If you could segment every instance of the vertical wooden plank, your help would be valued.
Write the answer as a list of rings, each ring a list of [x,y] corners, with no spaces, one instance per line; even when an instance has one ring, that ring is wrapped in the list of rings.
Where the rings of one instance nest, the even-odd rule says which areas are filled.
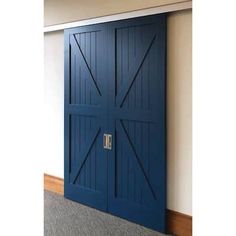
[[[81,116],[81,135],[82,145],[85,145],[86,140],[85,135],[85,117],[83,116]],[[85,186],[85,169],[86,168],[82,167],[80,175],[81,177],[81,185],[84,186]],[[80,155],[79,158],[80,159],[84,158]]]
[[[72,165],[77,165],[78,161],[79,149],[78,145],[79,139],[79,121],[80,117],[78,115],[74,115],[72,116],[74,121],[74,126],[71,126],[72,129],[74,133],[72,137],[75,137],[73,138],[74,144],[73,144],[74,146],[74,163],[73,161]]]
[[[122,172],[123,180],[123,197],[124,199],[128,199],[128,184],[127,180],[128,174],[127,176],[128,169],[128,165],[127,152],[126,145],[123,140],[122,143],[123,148],[122,152],[123,151],[122,155],[123,161],[122,160],[123,164]]]
[[[97,154],[96,156],[97,150],[97,144],[96,146],[97,142],[96,140],[94,147],[94,190],[96,191],[97,190],[96,185],[96,179],[98,179],[97,174],[96,168],[97,164],[96,165],[97,159]]]
[[[101,155],[102,151],[99,148],[100,145],[102,145],[102,140],[101,142],[102,135],[102,133],[98,138],[97,150],[96,161],[97,159],[96,166],[96,170],[97,176],[96,174],[97,179],[96,177],[97,182],[96,183],[97,191],[102,191],[102,184],[100,178],[99,180],[99,176],[103,173],[102,161],[101,163],[100,157],[103,157],[105,158],[106,157],[102,155],[102,156]]]
[[[148,133],[147,140],[147,144],[148,142],[147,147],[147,152],[148,150],[147,158],[148,156],[147,161],[147,165],[148,171],[147,171],[149,178],[150,176],[150,157],[151,159],[150,154],[151,156],[150,152],[151,138],[152,138],[150,132],[150,124],[147,124],[147,128],[148,132],[147,135]]]
[[[76,102],[78,104],[82,103],[81,102],[81,90],[80,92],[81,86],[81,63],[78,59],[75,65],[75,66],[77,69],[77,74],[76,78],[77,82],[76,83],[77,85],[75,87],[76,99],[77,97]],[[77,37],[77,41],[79,42],[80,35],[78,36]],[[78,56],[78,51],[77,53],[77,58]]]
[[[75,141],[74,137],[73,139],[72,138],[75,134],[74,126],[75,122],[74,118],[75,117],[71,116],[70,123],[70,128],[71,126],[70,133],[70,141],[71,139],[70,144],[70,160],[69,162],[70,168],[72,167],[75,161]]]
[[[97,64],[98,60],[97,60],[99,55],[97,46],[98,42],[98,35],[97,37],[98,32],[92,32],[91,35],[91,42],[90,40],[91,46],[91,51],[90,49],[91,55],[91,70],[93,74],[94,78],[95,81],[99,84],[100,81],[99,80],[97,70]],[[93,85],[91,88],[91,102],[92,100],[91,104],[93,105],[98,104],[98,97],[96,89],[95,89]],[[100,85],[101,87],[101,84]]]
[[[88,32],[89,33],[84,33],[84,56],[89,68],[91,67],[90,56],[90,41],[89,43],[90,37],[90,33]],[[92,79],[88,71],[87,76],[85,79],[85,103],[86,105],[90,105],[90,97],[91,79]],[[89,152],[86,158],[86,161],[84,165],[85,171],[85,185],[88,189],[90,186],[90,154]],[[85,140],[90,141],[86,139],[89,135],[89,129],[90,117],[86,117],[85,120]]]
[[[134,173],[135,171],[133,167],[133,162],[130,152],[129,153],[129,164],[130,168],[129,179],[130,186],[129,187],[129,198],[127,198],[131,201],[135,200],[134,199],[134,193],[133,195],[134,191]]]
[[[148,162],[149,156],[148,152],[149,142],[148,125],[147,123],[142,123],[142,141],[144,144],[142,147],[142,154],[143,158],[142,159],[144,168],[147,174],[148,174]]]
[[[87,69],[84,64],[85,63],[81,61],[80,63],[81,65],[81,81],[80,86],[81,100],[81,104],[85,104],[85,80],[88,75],[87,74]],[[82,52],[84,48],[84,33],[81,33],[79,39],[79,44],[81,48]]]
[[[160,158],[155,158],[155,156],[159,156],[158,149],[157,151],[156,144],[157,141],[159,145],[160,143],[160,134],[156,135],[157,131],[157,125],[155,124],[149,124],[149,137],[150,142],[149,149],[149,163],[149,175],[151,180],[154,180],[157,176],[157,172],[154,167],[157,166],[158,166]],[[151,138],[154,136],[152,135],[156,136],[156,138],[155,143]],[[156,184],[155,182],[154,184]]]
[[[92,68],[92,60],[91,56],[92,52],[91,53],[92,48],[91,41],[91,34],[92,34],[90,31],[89,36],[89,51],[90,49],[89,55],[90,61],[89,59],[90,69],[94,77],[94,81],[95,80],[95,76],[93,71]],[[92,88],[90,85],[89,90],[89,104],[92,105]]]
[[[78,64],[77,65],[79,69],[78,80],[78,92],[77,90],[78,96],[78,104],[81,104],[82,97],[81,90],[82,77],[83,73],[83,68],[82,63],[79,59],[78,62]],[[76,36],[78,44],[81,45],[81,35],[79,34],[77,34],[77,38]]]
[[[139,181],[139,177],[140,173],[137,170],[137,168],[135,168],[136,171],[135,172],[134,193],[134,201],[137,202],[138,202],[138,198],[137,194],[139,185],[141,182]],[[136,138],[137,140],[136,132],[137,134],[136,126],[136,122],[134,121],[132,121],[133,130],[133,134],[131,139],[133,143],[135,149],[136,151]],[[137,163],[136,157],[135,156],[133,152],[133,158],[135,159],[135,163]]]
[[[77,63],[79,64],[77,65],[79,70],[78,77],[78,82],[77,93],[77,97],[78,99],[77,104],[81,104],[81,86],[82,74],[81,70],[82,72],[81,64]]]
[[[121,189],[120,187],[121,198],[124,199],[125,193],[125,179],[124,172],[125,162],[124,157],[123,142],[121,141],[121,137],[120,139],[120,143],[119,147],[120,151],[120,163],[121,163],[120,167],[120,171],[119,171],[121,178]]]
[[[82,150],[82,146],[81,135],[82,135],[81,130],[81,116],[78,116],[78,152],[77,156],[79,159],[80,155],[80,151]],[[79,176],[77,181],[79,185],[82,185],[81,178],[81,173],[80,176]]]
[[[134,28],[132,27],[130,27],[128,31],[128,43],[129,47],[128,60],[128,73],[126,74],[130,75],[131,71],[130,73],[130,68],[132,64],[135,59],[134,54],[134,39],[133,41],[134,37]],[[130,105],[130,97],[128,93],[125,103],[127,104],[127,108],[129,109]]]
[[[133,172],[132,176],[132,180],[131,184],[132,186],[131,191],[131,195],[132,197],[131,198],[134,202],[136,198],[135,196],[136,188],[136,172],[135,174],[136,170],[134,168],[134,159],[133,154],[129,149],[130,156],[129,158],[131,159],[132,171]],[[128,131],[130,138],[131,139],[133,140],[135,134],[135,130],[134,123],[133,121],[128,121],[129,126],[127,127],[129,127]],[[128,142],[127,145],[129,145]],[[130,147],[129,148],[130,150]]]
[[[107,151],[108,163],[108,173],[107,171],[108,177],[108,207],[109,210],[109,205],[111,205],[112,199],[116,198],[117,195],[119,195],[119,171],[116,166],[119,162],[119,155],[117,155],[119,135],[119,131],[117,129],[116,124],[117,120],[113,119],[115,118],[113,111],[114,107],[116,103],[116,99],[117,87],[117,83],[119,79],[119,71],[118,69],[119,59],[117,55],[119,52],[118,42],[119,34],[118,30],[110,28],[110,24],[107,24],[107,44],[106,46],[108,50],[107,57],[107,62],[108,68],[107,70],[109,78],[105,83],[107,84],[107,104],[106,102],[107,108],[107,117],[108,125],[105,129],[107,128],[112,136],[113,140],[113,146],[111,151]]]
[[[90,170],[91,174],[90,179],[91,177],[90,181],[90,185],[91,189],[95,190],[95,147],[96,149],[95,145],[96,145],[95,143],[91,151],[90,158]],[[96,144],[96,141],[95,142]]]
[[[124,86],[127,80],[127,78],[129,75],[129,37],[129,28],[126,28],[122,29],[122,43],[123,57],[123,61],[122,59],[123,65],[123,70],[122,83],[122,87]],[[127,100],[123,105],[124,108],[127,107]]]
[[[90,169],[89,167],[90,171],[90,189],[92,185],[92,152],[93,148],[92,146],[90,153]],[[92,130],[92,126],[91,128],[93,119],[91,116],[89,124],[89,131],[91,134]]]
[[[88,104],[87,97],[88,90],[87,86],[88,82],[90,79],[90,75],[88,71],[87,66],[85,66],[86,70],[86,75],[84,81],[84,97],[85,101],[84,104]],[[86,60],[87,60],[87,55],[86,50],[87,52],[86,44],[87,44],[86,40],[87,36],[87,33],[83,33],[84,37],[84,39],[83,44],[84,42],[83,49],[83,53]]]
[[[130,106],[131,110],[134,110],[135,108],[135,102],[136,104],[135,95],[136,97],[135,85],[133,85],[128,95],[129,99],[129,108]],[[134,61],[136,60],[136,57],[138,53],[137,42],[138,42],[137,31],[138,30],[137,27],[134,27],[133,36],[132,38],[134,43],[134,53],[135,59]],[[134,62],[131,62],[131,66],[134,63]],[[131,72],[132,74],[132,71]]]
[[[148,56],[147,61],[148,65],[147,76],[147,92],[148,90],[147,95],[147,110],[150,110],[150,106],[151,108],[150,104],[151,96],[150,98],[151,94],[150,92],[151,88],[151,77],[152,79],[151,74],[152,74],[151,71],[152,67],[151,65],[152,63],[151,58],[152,57]]]
[[[76,66],[75,62],[76,58],[76,55],[73,53],[71,56],[71,72],[70,87],[70,93],[71,103],[75,103],[75,91],[76,93],[75,88],[76,90],[75,85],[75,78]]]
[[[136,79],[135,80],[134,84],[136,91],[136,106],[137,110],[140,110],[141,109],[142,97],[142,91],[141,82],[142,78],[143,66],[142,66],[138,74]],[[141,37],[141,41],[143,41],[142,37],[143,38],[144,37],[144,33],[141,28],[140,30],[140,34],[142,34],[138,37]]]
[[[122,70],[121,87],[122,87],[126,84],[127,78],[129,74],[128,72],[129,64],[129,42],[128,38],[129,30],[128,28],[123,28],[122,30],[121,28],[122,36]],[[127,180],[128,176],[128,166],[127,149],[126,144],[122,141],[121,146],[122,144],[122,167],[121,171],[122,177],[122,195],[123,199],[128,199],[128,184]],[[122,106],[127,107],[127,103]]]
[[[115,176],[116,180],[116,186],[117,197],[122,198],[122,159],[121,142],[120,131],[117,130],[117,135],[116,140],[117,140],[115,153],[115,157],[116,161],[115,162],[116,164],[115,169],[116,167],[116,172]]]
[[[141,109],[146,110],[148,110],[148,105],[149,89],[149,85],[148,87],[149,79],[148,67],[149,63],[149,55],[148,55],[141,70],[142,74],[141,72],[141,79],[142,83],[141,90],[142,95],[142,99],[141,103],[142,101]]]
[[[97,79],[97,77],[95,73],[95,32],[91,32],[90,35],[90,48],[91,58],[90,56],[91,60],[91,67],[90,67],[92,72],[94,76],[95,82]],[[90,91],[90,93],[91,105],[95,105],[94,91],[91,86]]]
[[[74,65],[75,69],[74,82],[73,87],[74,85],[73,89],[74,93],[74,103],[77,104],[78,102],[78,79],[79,71],[77,55],[75,55],[75,59],[74,57],[75,63]]]
[[[98,146],[100,146],[95,143],[95,190],[99,190],[98,185],[99,175],[99,171],[97,170],[98,168],[98,161],[99,163],[98,156],[98,152],[99,154]]]
[[[97,37],[98,33],[96,32],[95,31],[95,36],[94,40],[95,46],[95,78],[97,83],[99,82],[98,75],[99,75],[98,72],[97,67],[98,67],[97,65],[99,60],[98,59],[100,55],[100,53],[98,53],[98,35]],[[97,96],[94,97],[97,98]]]
[[[122,37],[121,32],[121,30],[118,30],[117,28],[116,33],[116,64],[115,63],[116,71],[116,82],[115,80],[116,86],[116,96],[120,90],[121,82],[121,77],[123,76],[122,69],[122,52],[121,35]]]
[[[126,75],[130,75],[130,61],[132,61],[132,53],[131,55],[132,49],[132,42],[129,41],[133,38],[131,37],[130,36],[130,32],[132,32],[132,28],[127,28],[126,31],[127,29],[126,34],[126,39],[125,41],[127,45],[127,60]],[[124,105],[125,107],[129,108],[129,98],[128,96]]]
[[[139,158],[141,162],[142,167],[143,166],[143,162],[141,152],[141,150],[146,143],[145,141],[143,142],[142,143],[141,130],[141,123],[139,122],[135,122],[135,136],[134,141],[135,139],[134,145]],[[136,190],[136,194],[135,194],[137,198],[137,202],[140,203],[141,199],[140,184],[138,184]]]
[[[88,67],[91,68],[90,51],[90,33],[88,32],[89,33],[85,33],[85,50],[84,55],[88,64]],[[86,89],[85,100],[86,100],[85,104],[91,105],[90,100],[90,90],[93,82],[92,81],[92,77],[91,79],[90,73],[86,73],[89,75],[86,79],[86,83],[85,85]]]
[[[141,67],[141,68],[134,83],[135,83],[136,89],[136,109],[139,110],[141,109],[141,104],[142,100],[141,102],[142,90],[141,84],[142,74],[142,68],[144,67]]]
[[[127,167],[126,165],[126,176],[125,174],[126,178],[126,191],[127,191],[126,195],[126,199],[129,200],[129,192],[130,184],[129,180],[130,170],[130,162],[129,158],[130,158],[128,154],[127,149],[126,150],[125,155],[126,163]],[[126,128],[128,131],[129,125],[129,124],[126,120]],[[124,141],[124,146],[126,146],[125,142]]]
[[[90,169],[89,170],[90,164],[90,153],[88,153],[86,157],[85,156],[86,160],[84,165],[85,173],[85,185],[88,189],[89,185],[89,181]],[[87,141],[89,139],[87,138],[89,135],[89,123],[90,117],[86,117],[85,120],[85,131]],[[87,94],[88,96],[88,93]]]
[[[132,188],[133,180],[132,176],[133,178],[132,160],[130,155],[131,155],[129,150],[128,150],[126,145],[128,144],[123,141],[125,146],[126,146],[126,151],[127,167],[127,185],[128,189],[127,190],[127,200],[131,200],[132,198],[132,192],[133,194]],[[125,126],[128,133],[129,133],[129,121],[123,121],[124,126]]]
[[[102,141],[103,139],[103,135],[106,131],[105,130],[107,126],[107,107],[106,103],[107,103],[106,99],[107,93],[108,92],[105,88],[106,84],[105,82],[108,78],[107,73],[107,67],[103,65],[105,64],[106,66],[107,62],[107,55],[106,50],[107,42],[106,40],[107,34],[102,34],[99,32],[97,32],[97,69],[98,77],[97,82],[101,90],[101,97],[98,95],[98,97],[97,101],[100,102],[101,106],[100,107],[102,115],[99,118],[98,122],[100,123],[101,131],[97,139],[97,148],[98,146],[97,153],[97,164],[96,166],[97,176],[99,180],[97,183],[97,188],[99,192],[107,191],[107,154],[104,150]],[[104,26],[104,32],[106,32],[106,26]],[[107,194],[107,192],[103,193]],[[106,204],[107,206],[107,201]]]
[[[101,148],[98,147],[102,147],[102,135],[100,134],[97,139],[98,143],[97,144],[97,156],[96,169],[97,173],[96,178],[96,183],[97,191],[103,191],[103,183],[101,181],[101,176],[106,176],[104,162],[103,160],[107,158],[106,157],[104,153],[103,154]]]
[[[87,87],[88,81],[90,78],[87,67],[86,68],[85,61],[84,62],[84,68],[85,72],[83,80],[84,85],[83,89],[84,97],[84,101],[83,103],[87,105],[87,92],[88,88]],[[87,51],[86,44],[87,33],[85,32],[80,36],[82,36],[81,47],[83,54],[85,58],[85,60],[87,60],[87,56],[86,51]],[[88,140],[87,137],[88,137],[87,132],[87,125],[86,127],[88,117],[84,116],[83,121],[83,129],[84,135],[81,137],[85,137],[84,138],[86,144]],[[87,160],[84,164],[83,169],[82,167],[83,172],[84,186],[87,187]],[[85,156],[84,158],[86,158]]]
[[[123,29],[120,29],[121,45],[121,71],[120,84],[120,88],[122,87],[125,74],[124,61],[124,40],[123,33]]]
[[[156,94],[158,90],[157,89],[158,85],[157,87],[158,79],[159,75],[157,73],[157,68],[155,68],[152,66],[152,62],[155,61],[157,61],[156,52],[155,50],[150,50],[149,55],[150,61],[149,74],[154,78],[149,78],[149,99],[150,109],[153,110],[157,109],[158,101],[156,99],[152,99],[155,97],[155,92]],[[158,43],[156,42],[157,38],[153,44]]]

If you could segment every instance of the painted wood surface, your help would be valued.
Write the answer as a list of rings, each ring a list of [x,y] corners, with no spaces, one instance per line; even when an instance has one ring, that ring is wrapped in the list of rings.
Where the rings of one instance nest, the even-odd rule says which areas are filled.
[[[109,51],[114,53],[109,55],[109,70],[111,75],[114,75],[109,82],[109,127],[114,137],[115,146],[113,150],[108,153],[108,190],[109,194],[108,201],[108,211],[116,215],[160,231],[165,232],[166,191],[166,179],[165,126],[165,65],[166,31],[166,18],[164,14],[162,15],[152,16],[115,22],[109,25],[109,29],[111,37],[109,47]]]
[[[165,64],[166,60],[166,15],[161,15],[145,17],[90,26],[70,29],[65,31],[65,196],[69,198],[160,231],[165,233],[166,189],[166,126],[165,122],[166,86]],[[103,133],[112,134],[112,150],[103,149]]]
[[[105,44],[106,42],[105,37],[107,33],[107,27],[102,25],[83,27],[66,31],[65,34],[65,123],[65,197],[84,203],[102,210],[107,210],[107,155],[102,146],[102,137],[107,118],[106,105],[107,102],[105,98],[107,92],[105,88],[106,85],[105,58],[108,58],[103,54],[106,50]],[[101,61],[101,55],[105,57]]]

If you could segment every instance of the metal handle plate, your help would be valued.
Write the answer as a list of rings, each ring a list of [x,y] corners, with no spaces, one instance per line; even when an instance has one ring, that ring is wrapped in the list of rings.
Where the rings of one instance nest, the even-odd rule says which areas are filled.
[[[111,150],[112,148],[112,135],[110,134],[104,134],[103,139],[103,145],[104,149],[108,149]]]

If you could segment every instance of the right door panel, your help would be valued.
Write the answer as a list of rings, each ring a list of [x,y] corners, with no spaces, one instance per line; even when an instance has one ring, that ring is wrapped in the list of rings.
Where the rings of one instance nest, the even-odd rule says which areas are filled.
[[[165,118],[166,90],[165,86],[166,80],[165,70],[166,50],[166,19],[165,15],[154,16],[115,22],[110,24],[108,29],[109,35],[108,45],[109,53],[109,75],[116,75],[109,79],[109,101],[108,112],[109,128],[113,137],[113,148],[108,154],[108,211],[116,215],[163,232],[165,231],[166,189],[166,170],[165,135],[166,131]]]

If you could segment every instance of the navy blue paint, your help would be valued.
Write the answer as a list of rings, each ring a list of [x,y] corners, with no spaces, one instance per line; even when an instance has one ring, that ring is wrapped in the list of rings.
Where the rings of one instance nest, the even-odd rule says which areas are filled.
[[[165,233],[166,185],[166,125],[165,120],[166,98],[166,15],[157,15],[76,28],[65,30],[65,197],[102,210]],[[102,149],[103,133],[112,134],[113,141],[111,150]]]
[[[106,64],[107,57],[106,44],[107,27],[104,25],[98,25],[94,26],[89,26],[73,29],[65,30],[65,100],[64,108],[65,114],[65,185],[64,193],[65,197],[88,205],[102,210],[107,211],[107,154],[102,146],[102,138],[106,128],[107,119],[106,78],[106,68],[102,65]],[[100,59],[102,54],[103,60]]]

